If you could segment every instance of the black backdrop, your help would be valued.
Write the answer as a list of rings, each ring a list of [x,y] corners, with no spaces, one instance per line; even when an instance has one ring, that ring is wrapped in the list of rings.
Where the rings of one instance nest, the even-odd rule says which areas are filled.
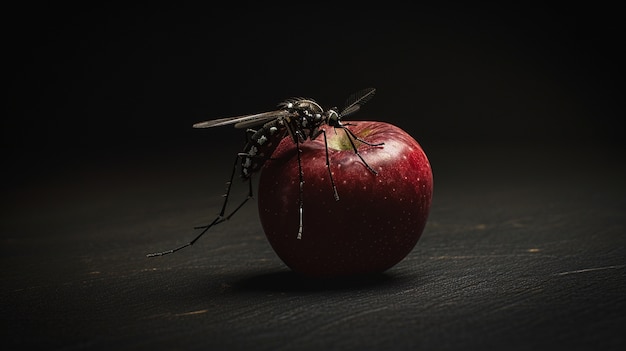
[[[8,111],[2,121],[2,147],[18,165],[49,166],[65,161],[82,161],[105,156],[116,158],[129,153],[193,148],[208,135],[191,129],[192,122],[271,109],[281,100],[294,96],[312,97],[326,107],[340,105],[351,92],[371,85],[379,89],[376,99],[354,118],[386,120],[406,129],[430,150],[454,143],[570,143],[579,147],[620,143],[624,134],[621,47],[623,27],[613,7],[573,5],[528,7],[512,5],[448,5],[408,8],[360,6],[356,11],[322,6],[217,8],[209,6],[61,5],[24,6],[6,12],[4,54],[9,80]],[[239,146],[243,137],[234,131],[226,130],[209,134],[212,146],[235,139]]]

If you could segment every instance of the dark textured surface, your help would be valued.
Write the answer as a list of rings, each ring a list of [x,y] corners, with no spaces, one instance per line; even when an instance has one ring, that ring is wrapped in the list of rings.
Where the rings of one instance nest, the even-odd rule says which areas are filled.
[[[564,347],[614,349],[624,345],[623,325],[626,320],[625,203],[624,168],[607,157],[578,154],[579,161],[561,151],[514,149],[491,152],[481,148],[459,149],[446,155],[430,154],[435,174],[435,198],[429,222],[417,247],[405,260],[384,274],[370,277],[329,281],[307,280],[288,271],[273,253],[260,228],[254,205],[247,207],[231,221],[216,228],[193,247],[167,257],[148,259],[143,254],[175,246],[189,239],[191,226],[201,224],[219,209],[219,198],[206,192],[218,194],[222,187],[221,175],[206,179],[210,167],[197,165],[195,155],[184,159],[138,160],[105,169],[85,169],[11,194],[14,206],[2,213],[2,337],[5,345],[25,347],[30,345],[69,349],[197,348],[202,349],[449,349],[556,349]]]

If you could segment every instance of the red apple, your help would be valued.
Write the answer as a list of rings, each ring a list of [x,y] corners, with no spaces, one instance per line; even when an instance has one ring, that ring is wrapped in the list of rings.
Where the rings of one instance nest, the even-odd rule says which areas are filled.
[[[358,137],[371,143],[385,143],[380,146],[371,146],[355,141],[358,150],[364,159],[378,174],[369,171],[353,150],[344,130],[326,127],[330,165],[340,201],[335,201],[326,163],[324,136],[300,144],[303,175],[303,236],[298,240],[299,218],[299,181],[296,144],[289,138],[283,139],[261,171],[258,194],[259,216],[266,235],[273,249],[286,265],[294,271],[312,276],[326,277],[383,272],[399,262],[414,248],[424,229],[431,205],[433,182],[431,167],[420,145],[405,131],[388,123],[363,121],[350,123],[349,129]]]

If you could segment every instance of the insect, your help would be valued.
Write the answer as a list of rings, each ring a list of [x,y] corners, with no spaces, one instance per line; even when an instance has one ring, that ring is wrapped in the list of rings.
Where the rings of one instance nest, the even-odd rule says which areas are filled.
[[[277,110],[255,114],[216,119],[194,124],[193,128],[208,128],[229,125],[239,129],[246,129],[248,140],[242,152],[238,153],[234,163],[233,168],[227,187],[220,213],[210,224],[193,228],[202,230],[193,240],[181,246],[170,250],[148,254],[148,258],[172,253],[192,245],[212,227],[231,218],[253,196],[251,176],[260,170],[265,161],[269,159],[281,140],[287,136],[296,144],[299,173],[299,223],[297,239],[301,239],[303,231],[303,208],[302,193],[304,181],[299,145],[308,140],[315,140],[322,134],[326,150],[326,165],[335,200],[339,202],[339,196],[330,167],[326,131],[320,127],[327,125],[344,131],[355,153],[360,159],[365,167],[373,174],[378,174],[363,158],[359,153],[355,145],[354,139],[369,146],[380,146],[384,143],[370,143],[356,136],[348,127],[350,123],[342,124],[342,118],[355,113],[368,101],[375,95],[375,88],[366,88],[349,96],[341,113],[335,106],[325,111],[315,100],[304,98],[294,98],[286,100],[280,103]],[[248,181],[248,195],[230,214],[226,215],[226,209],[238,163],[240,163],[241,178]],[[249,128],[262,125],[257,131]]]

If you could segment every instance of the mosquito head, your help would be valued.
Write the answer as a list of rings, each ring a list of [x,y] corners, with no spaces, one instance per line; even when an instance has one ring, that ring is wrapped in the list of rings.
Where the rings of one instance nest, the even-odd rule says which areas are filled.
[[[336,127],[340,126],[341,125],[340,120],[340,118],[337,107],[333,107],[326,111],[326,122],[329,126]]]

